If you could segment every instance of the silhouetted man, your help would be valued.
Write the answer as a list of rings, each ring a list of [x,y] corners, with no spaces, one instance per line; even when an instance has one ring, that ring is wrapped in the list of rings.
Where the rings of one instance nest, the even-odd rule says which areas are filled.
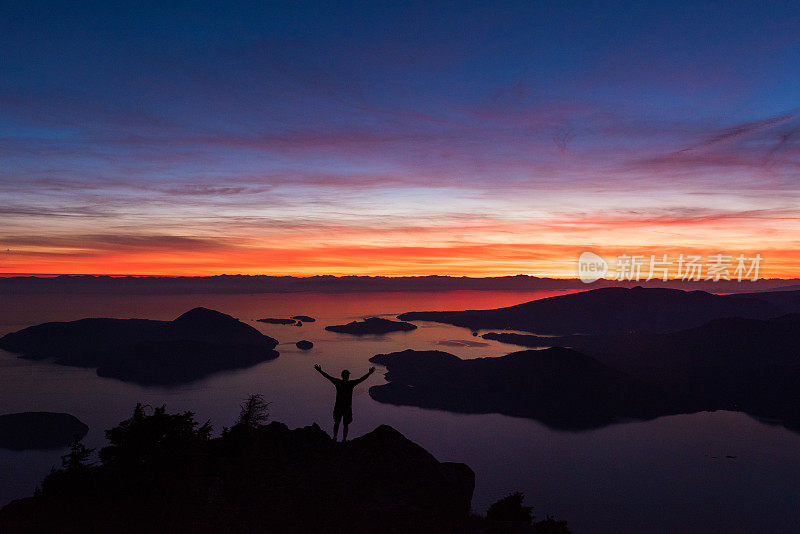
[[[343,441],[347,441],[348,429],[348,425],[353,421],[352,408],[352,396],[354,388],[359,384],[364,381],[375,371],[375,367],[371,367],[367,373],[359,379],[353,380],[349,380],[350,372],[344,369],[341,373],[342,378],[338,379],[324,372],[319,364],[315,364],[314,368],[326,378],[333,383],[336,389],[336,399],[333,412],[334,424],[334,433],[333,440],[337,439],[340,422],[344,421],[343,434]]]

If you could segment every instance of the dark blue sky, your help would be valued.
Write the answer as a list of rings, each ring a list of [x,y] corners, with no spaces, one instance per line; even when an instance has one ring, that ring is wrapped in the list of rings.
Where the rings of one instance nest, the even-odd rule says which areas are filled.
[[[664,219],[702,225],[711,216],[740,221],[714,235],[715,243],[752,249],[758,236],[775,235],[765,246],[783,254],[794,245],[795,220],[786,216],[798,207],[798,109],[800,90],[800,5],[796,2],[615,2],[356,2],[151,3],[6,1],[0,8],[0,182],[3,248],[19,253],[0,264],[5,270],[56,269],[79,264],[85,272],[117,242],[133,243],[129,254],[154,254],[174,237],[221,254],[210,267],[200,258],[179,265],[188,272],[255,271],[262,259],[240,260],[238,245],[281,251],[285,235],[305,252],[322,247],[313,237],[334,227],[341,235],[342,255],[353,248],[429,247],[455,273],[461,260],[474,266],[482,253],[447,255],[467,244],[552,250],[531,267],[551,273],[572,244],[638,246],[649,224]],[[351,272],[355,268],[332,253],[284,270]],[[367,272],[418,272],[401,250]],[[513,253],[484,268],[463,267],[460,272],[518,272],[523,264]],[[665,246],[709,247],[680,229],[660,238]]]

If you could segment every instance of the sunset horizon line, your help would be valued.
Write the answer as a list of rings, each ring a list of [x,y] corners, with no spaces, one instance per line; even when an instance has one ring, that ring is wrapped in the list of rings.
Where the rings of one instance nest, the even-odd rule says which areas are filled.
[[[496,274],[478,275],[456,274],[334,274],[322,272],[314,274],[279,274],[257,273],[228,273],[204,274],[148,274],[126,273],[30,273],[0,272],[0,279],[17,278],[40,278],[44,279],[61,278],[160,278],[183,279],[192,278],[196,279],[209,278],[240,277],[255,278],[259,277],[270,278],[293,278],[297,279],[328,278],[375,278],[398,279],[427,278],[441,278],[483,280],[517,278],[528,278],[540,280],[547,280],[576,282],[581,281],[580,276],[553,276],[522,273],[510,274]],[[712,283],[712,280],[703,278],[699,280],[672,278],[665,280],[658,278],[633,280],[607,277],[599,279],[599,282],[608,283],[616,282],[627,285],[634,283],[685,283],[689,285],[696,283]],[[771,276],[760,277],[756,280],[746,280],[738,281],[734,279],[721,280],[725,282],[735,282],[743,284],[755,282],[800,281],[800,276]]]

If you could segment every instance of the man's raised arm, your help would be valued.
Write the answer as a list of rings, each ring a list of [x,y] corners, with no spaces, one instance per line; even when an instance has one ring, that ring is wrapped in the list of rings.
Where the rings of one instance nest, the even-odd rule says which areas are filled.
[[[321,366],[318,364],[314,364],[314,369],[316,370],[326,378],[332,382],[336,382],[335,381],[334,377],[333,377],[322,370]]]
[[[368,378],[375,370],[375,368],[373,365],[366,374],[359,378],[353,381],[357,384],[362,382]]]

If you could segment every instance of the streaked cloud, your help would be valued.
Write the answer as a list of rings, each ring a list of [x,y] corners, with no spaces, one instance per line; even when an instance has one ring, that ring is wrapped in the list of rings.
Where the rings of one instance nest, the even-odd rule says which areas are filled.
[[[8,5],[0,45],[8,74],[0,82],[0,251],[0,272],[83,272],[209,274],[223,272],[413,274],[571,274],[573,256],[584,249],[627,250],[770,251],[772,275],[800,276],[793,249],[800,248],[800,121],[796,89],[800,84],[799,10],[790,6],[730,6],[724,13],[687,6],[683,11],[650,4],[637,10],[564,4],[547,8],[527,2],[503,6],[351,6],[255,5],[219,10],[194,9],[190,20],[168,9]]]

